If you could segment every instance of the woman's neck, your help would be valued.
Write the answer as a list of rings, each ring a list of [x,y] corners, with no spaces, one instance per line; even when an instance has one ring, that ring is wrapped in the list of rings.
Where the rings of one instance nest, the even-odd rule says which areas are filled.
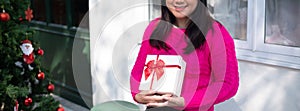
[[[177,17],[176,22],[177,27],[182,28],[186,28],[187,20],[187,18],[178,18]]]

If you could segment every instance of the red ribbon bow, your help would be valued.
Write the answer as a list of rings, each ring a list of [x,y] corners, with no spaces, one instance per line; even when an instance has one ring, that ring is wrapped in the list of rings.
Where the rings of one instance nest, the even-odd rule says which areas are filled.
[[[147,80],[149,76],[150,76],[152,72],[156,74],[157,76],[157,80],[159,80],[162,76],[164,74],[164,70],[163,68],[165,65],[164,61],[160,59],[161,60],[154,61],[156,60],[152,60],[147,63],[146,66],[147,68],[143,71],[145,71],[145,80]]]
[[[144,69],[145,76],[145,80],[147,80],[149,76],[153,73],[155,73],[157,77],[157,81],[158,80],[162,77],[164,73],[164,69],[162,68],[167,67],[175,67],[181,69],[181,66],[177,65],[165,65],[165,62],[163,60],[159,59],[158,60],[159,56],[158,54],[156,60],[151,60],[145,65],[146,67],[145,71]],[[153,75],[151,82],[150,89],[152,89],[153,79],[154,81],[154,77]]]

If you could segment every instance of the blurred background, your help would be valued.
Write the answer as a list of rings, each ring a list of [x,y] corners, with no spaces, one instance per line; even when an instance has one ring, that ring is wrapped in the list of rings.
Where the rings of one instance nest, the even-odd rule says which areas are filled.
[[[134,33],[137,29],[143,31],[149,21],[159,16],[160,12],[159,0],[138,0],[134,2],[133,0],[124,1],[84,0],[31,0],[34,17],[31,26],[39,32],[35,35],[39,40],[41,45],[46,53],[43,59],[43,63],[50,71],[57,87],[54,93],[59,96],[65,99],[88,109],[107,100],[95,98],[103,96],[103,93],[112,97],[107,99],[119,99],[133,102],[128,94],[123,94],[129,90],[123,89],[117,84],[110,82],[101,83],[102,80],[109,78],[116,80],[115,75],[110,75],[112,68],[107,68],[108,73],[104,74],[102,69],[97,69],[97,64],[102,64],[101,60],[97,60],[96,56],[102,54],[93,47],[102,42],[97,42],[99,35],[103,34],[104,28],[111,27],[118,30],[110,32],[108,30],[105,37],[118,38],[125,35],[134,35],[138,37],[142,35],[142,32]],[[232,99],[217,106],[216,110],[221,111],[225,111],[229,110],[236,111],[300,111],[300,96],[296,94],[300,91],[300,87],[298,81],[300,81],[300,23],[299,19],[300,11],[300,0],[208,0],[208,7],[213,17],[225,26],[235,40],[237,55],[239,61],[240,83],[240,87],[237,95]],[[132,64],[136,55],[138,44],[141,39],[136,39],[131,48],[133,51],[131,56],[125,58],[128,64]],[[74,74],[74,67],[80,67],[80,74]],[[76,58],[81,58],[74,60],[74,49],[76,52]],[[108,36],[113,33],[118,33],[120,35]],[[128,8],[133,6],[138,4],[137,8]],[[76,40],[76,49],[72,46]],[[129,75],[125,75],[124,83]],[[74,65],[74,63],[80,63],[80,65]],[[115,93],[106,94],[108,92],[116,92]],[[80,28],[80,35],[77,34]],[[79,78],[84,81],[78,81]]]

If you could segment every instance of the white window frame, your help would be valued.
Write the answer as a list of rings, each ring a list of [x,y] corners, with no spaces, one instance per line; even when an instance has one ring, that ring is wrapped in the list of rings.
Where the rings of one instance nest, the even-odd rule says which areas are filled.
[[[237,53],[237,57],[239,60],[243,60],[271,65],[279,66],[284,67],[296,69],[300,69],[300,47],[292,47],[279,45],[269,44],[264,43],[265,33],[265,22],[266,18],[265,13],[265,4],[266,4],[265,0],[249,0],[248,2],[247,35],[247,41],[239,40],[235,40]]]
[[[265,33],[265,17],[266,19],[265,12],[265,0],[248,0],[247,19],[247,38],[246,40],[242,40],[234,39],[235,43],[237,56],[238,60],[248,61],[257,63],[261,63],[269,65],[277,66],[296,69],[300,69],[300,47],[292,47],[279,45],[269,44],[264,43]],[[151,18],[154,13],[152,13],[152,11],[153,7],[150,4],[149,13]],[[150,0],[149,3],[151,3]]]

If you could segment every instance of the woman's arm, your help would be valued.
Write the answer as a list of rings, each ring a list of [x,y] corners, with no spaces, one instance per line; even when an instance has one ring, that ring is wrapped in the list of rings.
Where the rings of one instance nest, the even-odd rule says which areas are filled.
[[[136,94],[140,93],[139,86],[142,76],[143,71],[145,64],[145,62],[147,54],[147,43],[145,43],[149,41],[143,41],[137,58],[135,63],[131,72],[130,80],[130,84],[131,92],[133,98],[136,102],[140,102],[138,101],[137,101],[135,97],[136,97]]]
[[[207,88],[199,88],[196,92],[191,101],[187,104],[187,108],[191,107],[199,107],[203,110],[206,110],[211,107],[215,104],[222,102],[232,97],[236,94],[238,87],[239,83],[238,70],[238,65],[235,53],[234,44],[233,40],[229,34],[224,27],[217,23],[212,27],[215,27],[213,31],[212,30],[209,36],[209,33],[207,37],[207,41],[209,48],[210,54],[211,68],[212,72],[210,83]]]
[[[136,94],[140,93],[139,88],[140,83],[142,76],[143,71],[145,64],[146,58],[151,49],[151,47],[149,41],[151,35],[154,28],[155,23],[159,20],[158,19],[154,19],[156,20],[150,22],[150,23],[147,27],[145,31],[143,36],[143,40],[137,57],[136,61],[131,72],[130,80],[130,84],[131,92],[133,98],[136,102],[140,102],[136,100]]]

